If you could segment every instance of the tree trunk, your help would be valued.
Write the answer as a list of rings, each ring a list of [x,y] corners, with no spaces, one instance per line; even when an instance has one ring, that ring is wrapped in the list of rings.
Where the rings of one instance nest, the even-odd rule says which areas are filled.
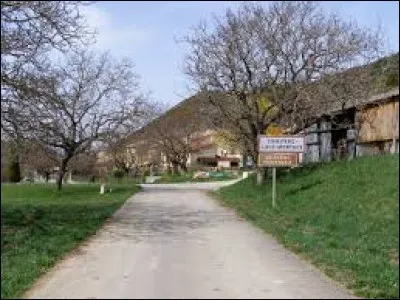
[[[266,181],[267,173],[267,168],[257,168],[257,185],[261,185]]]
[[[178,175],[179,175],[179,164],[175,162],[172,162],[172,164],[173,174]]]
[[[167,174],[170,175],[172,174],[172,170],[170,164],[168,164],[167,169]]]
[[[257,169],[257,185],[261,185],[267,182],[268,176],[268,168],[262,167],[258,168]]]
[[[189,172],[188,171],[186,164],[187,163],[180,163],[181,170],[185,173]]]
[[[48,183],[50,175],[50,173],[49,172],[45,172],[45,182]]]
[[[256,180],[257,185],[262,185],[264,181],[264,173],[262,169],[260,168],[258,168],[257,171],[257,182]]]
[[[10,151],[9,160],[7,168],[9,179],[10,181],[15,183],[21,181],[21,174],[19,158],[18,154],[16,152]]]
[[[64,158],[61,163],[60,169],[58,173],[57,183],[57,187],[58,191],[61,191],[63,182],[63,179],[66,172],[67,166],[67,164],[71,157],[69,156],[65,158]]]
[[[250,150],[250,156],[252,160],[252,169],[258,169],[258,151],[256,151],[252,150],[251,152]]]
[[[58,191],[61,191],[62,187],[63,179],[65,174],[65,170],[63,171],[60,170],[58,174],[57,183],[57,187]]]

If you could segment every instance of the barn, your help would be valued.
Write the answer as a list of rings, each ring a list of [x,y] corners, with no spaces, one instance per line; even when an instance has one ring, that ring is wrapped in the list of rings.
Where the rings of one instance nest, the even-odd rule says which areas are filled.
[[[349,105],[339,108],[333,108],[321,117],[304,131],[307,152],[304,154],[303,161],[310,162],[328,161],[342,159],[346,158],[351,159],[356,156],[381,154],[390,153],[399,153],[399,86],[386,92],[375,95],[368,99],[361,100],[355,105]]]

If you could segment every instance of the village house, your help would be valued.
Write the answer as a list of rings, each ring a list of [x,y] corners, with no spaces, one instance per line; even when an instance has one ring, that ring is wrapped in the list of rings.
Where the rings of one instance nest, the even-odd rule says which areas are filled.
[[[208,167],[231,168],[238,168],[243,166],[243,157],[239,150],[228,147],[225,145],[221,145],[221,143],[217,141],[215,135],[217,131],[209,129],[202,132],[197,133],[196,135],[192,140],[192,151],[190,154],[188,161],[188,167],[194,167],[201,168]]]

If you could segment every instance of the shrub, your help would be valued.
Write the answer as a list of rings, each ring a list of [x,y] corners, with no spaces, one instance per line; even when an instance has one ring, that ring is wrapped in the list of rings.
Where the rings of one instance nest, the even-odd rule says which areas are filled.
[[[125,173],[123,170],[117,169],[113,171],[113,177],[117,178],[118,179],[122,179],[124,177]]]

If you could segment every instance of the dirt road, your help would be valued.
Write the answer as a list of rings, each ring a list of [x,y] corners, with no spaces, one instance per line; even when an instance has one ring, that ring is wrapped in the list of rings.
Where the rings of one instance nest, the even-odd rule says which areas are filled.
[[[145,185],[143,191],[132,197],[106,226],[75,254],[71,255],[40,280],[26,296],[30,298],[147,298],[264,298],[351,298],[350,294],[278,244],[273,238],[265,234],[245,221],[239,219],[232,211],[217,204],[215,200],[207,196],[204,189],[215,188],[219,185],[194,185],[190,186],[180,184],[164,186]]]

